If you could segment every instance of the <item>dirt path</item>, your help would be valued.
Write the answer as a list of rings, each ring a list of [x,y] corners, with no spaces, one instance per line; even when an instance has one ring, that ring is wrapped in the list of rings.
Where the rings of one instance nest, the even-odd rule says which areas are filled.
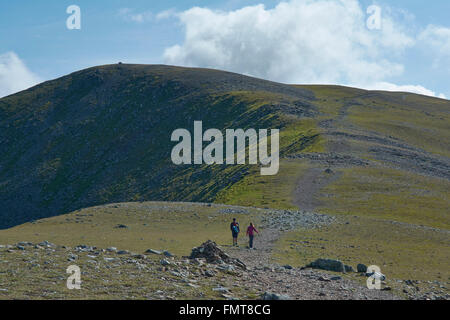
[[[230,246],[227,251],[234,257],[239,259],[245,263],[250,269],[264,265],[269,265],[271,261],[270,257],[273,251],[273,247],[278,239],[281,233],[279,230],[273,229],[261,229],[259,234],[256,235],[254,239],[254,249],[252,250],[248,249],[248,238],[241,237],[239,241],[240,247],[234,247]]]
[[[320,190],[325,187],[332,182],[339,178],[340,173],[334,171],[330,169],[325,166],[321,166],[308,169],[301,177],[297,182],[297,186],[294,192],[294,204],[303,210],[312,211],[321,204],[319,198],[320,194]],[[328,169],[332,171],[324,171]]]
[[[231,246],[224,248],[231,256],[239,259],[247,265],[248,269],[241,277],[241,285],[254,289],[261,293],[268,292],[286,296],[290,299],[301,300],[325,300],[329,299],[336,300],[389,300],[398,298],[388,291],[370,290],[358,283],[344,278],[340,276],[335,276],[322,272],[316,270],[295,268],[288,266],[282,266],[272,261],[271,256],[275,242],[278,239],[282,232],[276,229],[264,229],[255,239],[255,250],[248,249],[244,239],[240,239],[240,247],[236,248]]]

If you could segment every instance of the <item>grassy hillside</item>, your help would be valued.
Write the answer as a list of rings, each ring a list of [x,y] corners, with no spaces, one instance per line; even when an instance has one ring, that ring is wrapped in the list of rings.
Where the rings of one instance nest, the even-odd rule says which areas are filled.
[[[4,228],[35,219],[62,214],[86,207],[116,202],[156,200],[212,202],[273,208],[299,208],[334,214],[365,216],[449,229],[449,145],[450,101],[412,94],[370,91],[337,86],[295,86],[280,84],[221,71],[152,65],[111,65],[87,69],[37,86],[17,94],[0,99],[0,159],[0,227]],[[170,135],[175,128],[192,129],[194,120],[202,120],[204,128],[281,128],[281,164],[278,176],[260,176],[258,167],[245,165],[231,166],[174,166],[170,159],[171,148]]]
[[[144,200],[212,201],[221,190],[241,180],[251,169],[247,166],[174,166],[170,158],[170,151],[175,144],[170,141],[171,133],[178,128],[192,129],[194,120],[203,120],[203,128],[217,128],[223,130],[227,128],[281,128],[282,155],[310,148],[320,140],[314,128],[316,123],[303,120],[316,112],[310,102],[314,97],[310,91],[221,71],[160,66],[130,65],[112,65],[87,69],[40,85],[20,93],[0,99],[0,203],[2,207],[0,214],[0,227],[7,227],[35,219],[66,213],[81,208],[105,203]]]
[[[178,255],[187,255],[192,247],[211,238],[224,247],[230,243],[228,225],[233,215],[244,225],[252,221],[260,226],[272,209],[299,209],[335,216],[335,223],[316,229],[294,228],[268,237],[277,243],[268,254],[274,262],[302,266],[317,258],[336,258],[354,266],[358,263],[378,264],[391,281],[389,285],[402,292],[401,280],[414,279],[429,287],[448,281],[450,237],[450,101],[412,94],[370,91],[338,86],[290,86],[215,70],[139,65],[110,65],[83,70],[4,98],[0,99],[0,229],[15,227],[0,231],[0,245],[23,241],[38,242],[46,240],[62,245],[74,246],[84,244],[105,248],[111,246],[140,253],[148,248],[167,249]],[[280,128],[280,170],[276,176],[261,176],[258,166],[243,165],[229,166],[173,165],[169,156],[174,143],[170,142],[171,133],[178,128],[192,129],[194,120],[202,120],[204,128],[217,128],[223,131],[228,128]],[[175,201],[210,202],[215,204],[172,203]],[[228,204],[247,207],[226,207],[219,204]],[[16,296],[27,296],[25,289]]]
[[[44,219],[0,231],[0,244],[12,244],[22,242],[40,243],[45,240],[65,248],[46,254],[30,254],[31,249],[17,250],[14,245],[10,253],[0,248],[1,259],[0,270],[9,275],[9,281],[0,282],[5,288],[10,288],[9,292],[0,292],[0,298],[82,298],[87,297],[96,299],[127,298],[158,298],[158,291],[169,290],[178,298],[196,299],[207,298],[217,299],[222,297],[210,289],[218,279],[210,278],[207,282],[201,281],[202,288],[195,290],[179,290],[187,285],[182,282],[172,288],[173,276],[166,272],[132,267],[130,256],[126,256],[127,263],[110,265],[105,261],[92,262],[92,254],[85,257],[79,256],[75,263],[85,271],[82,295],[65,290],[65,268],[74,262],[67,260],[69,250],[80,245],[94,246],[98,248],[114,247],[140,255],[148,249],[167,250],[179,257],[190,255],[192,248],[211,238],[233,255],[243,255],[251,261],[273,245],[260,239],[266,237],[274,225],[267,222],[267,218],[274,212],[270,209],[212,204],[161,202],[131,202],[105,205],[79,210],[72,213]],[[417,281],[422,294],[432,289],[436,281],[442,284],[447,282],[450,276],[448,262],[450,244],[448,231],[421,227],[369,217],[341,216],[331,222],[314,228],[302,226],[282,234],[268,254],[271,258],[264,262],[256,263],[261,269],[266,263],[302,267],[318,258],[329,258],[338,259],[354,267],[359,263],[379,265],[397,295],[403,295],[403,281],[409,279]],[[256,239],[257,252],[251,252],[244,248],[246,240],[243,235],[239,238],[240,248],[231,247],[229,224],[235,216],[243,227],[254,221],[261,234]],[[236,295],[244,280],[232,274],[219,275],[220,282],[231,281],[239,283],[233,290]],[[364,286],[366,278],[356,274],[337,274]],[[153,265],[160,265],[157,257],[152,260]],[[200,289],[208,295],[204,296],[198,295]],[[254,293],[247,292],[247,297],[254,298]],[[117,256],[105,253],[107,257]],[[263,283],[258,276],[257,283]]]
[[[85,244],[102,248],[115,247],[121,250],[128,250],[141,253],[150,248],[158,250],[168,250],[176,255],[183,256],[189,255],[192,248],[210,239],[214,239],[219,245],[226,246],[231,244],[229,229],[229,225],[233,217],[238,218],[243,227],[253,220],[258,226],[264,212],[255,208],[247,208],[243,209],[218,206],[213,207],[206,204],[155,202],[144,202],[140,203],[126,203],[112,204],[83,209],[69,214],[43,219],[5,230],[0,231],[0,243],[15,243],[23,241],[38,243],[46,240],[53,243],[74,246]],[[118,228],[119,224],[127,227]]]

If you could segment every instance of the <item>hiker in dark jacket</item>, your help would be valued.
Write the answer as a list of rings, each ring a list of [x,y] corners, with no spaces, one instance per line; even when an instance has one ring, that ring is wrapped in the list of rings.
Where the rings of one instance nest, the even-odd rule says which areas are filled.
[[[236,218],[233,218],[233,222],[230,224],[230,228],[232,233],[233,242],[233,246],[238,246],[237,240],[239,232],[240,232],[239,224],[236,220]]]
[[[254,227],[253,223],[250,223],[249,227],[247,229],[247,235],[249,238],[249,249],[251,249],[253,248],[253,244],[254,236],[255,235],[254,232],[259,233],[257,229]]]

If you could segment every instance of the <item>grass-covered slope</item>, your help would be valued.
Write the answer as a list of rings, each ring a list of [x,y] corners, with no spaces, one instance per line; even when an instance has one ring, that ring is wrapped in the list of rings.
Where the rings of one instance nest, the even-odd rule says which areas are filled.
[[[121,64],[90,68],[40,85],[0,100],[0,229],[35,219],[57,215],[96,205],[120,202],[154,200],[177,201],[198,201],[273,208],[299,208],[327,213],[386,219],[447,229],[449,225],[449,207],[450,101],[412,94],[371,91],[337,86],[295,86],[280,84],[223,71],[152,65],[125,65]],[[280,128],[281,161],[279,174],[275,176],[260,176],[258,167],[245,165],[227,166],[186,165],[176,166],[171,163],[170,152],[175,143],[170,141],[170,135],[176,128],[187,128],[192,132],[194,120],[203,120],[203,129]]]
[[[238,181],[249,172],[249,166],[176,166],[171,163],[170,152],[175,143],[170,141],[171,133],[178,128],[185,128],[193,132],[193,121],[202,120],[204,129],[215,128],[223,130],[227,128],[282,128],[281,152],[287,153],[307,148],[319,139],[313,123],[301,123],[302,118],[313,115],[315,111],[310,102],[314,97],[311,91],[221,71],[160,66],[130,65],[112,65],[87,69],[37,86],[23,92],[0,99],[0,229],[35,219],[66,213],[81,208],[104,203],[142,200],[213,201],[218,192]]]
[[[292,220],[281,210],[199,203],[153,202],[129,202],[87,208],[67,214],[40,220],[0,231],[0,272],[8,275],[0,280],[0,299],[25,298],[57,298],[61,299],[80,298],[108,299],[139,298],[168,299],[159,296],[158,291],[173,292],[176,298],[193,299],[210,298],[217,299],[222,297],[211,289],[220,285],[231,289],[235,297],[254,298],[258,296],[248,291],[248,283],[245,278],[234,273],[220,272],[215,279],[199,275],[195,286],[188,286],[185,277],[174,276],[171,271],[179,272],[181,265],[174,265],[166,271],[161,270],[160,257],[148,253],[148,259],[136,258],[133,253],[144,253],[147,249],[168,250],[180,258],[189,255],[192,248],[211,238],[232,256],[237,257],[260,270],[289,264],[295,268],[304,266],[318,258],[329,258],[338,259],[355,268],[358,263],[378,265],[387,278],[386,286],[392,287],[395,295],[414,298],[428,296],[427,292],[434,292],[441,297],[449,294],[447,284],[450,275],[448,266],[449,248],[449,236],[447,231],[394,222],[368,217],[339,216],[335,218],[310,214],[303,212],[295,214],[296,226],[290,227]],[[260,289],[277,291],[284,290],[293,298],[302,292],[308,300],[318,298],[319,291],[327,291],[326,299],[353,299],[347,294],[356,292],[354,288],[344,291],[340,289],[342,282],[336,282],[337,288],[330,288],[331,282],[325,282],[309,277],[303,280],[300,287],[295,286],[298,276],[280,281],[277,277],[281,272],[254,273],[256,269],[250,269]],[[247,240],[242,234],[239,238],[240,248],[232,247],[229,224],[233,217],[237,218],[242,227],[254,222],[260,232],[255,239],[256,251],[249,251],[245,247]],[[76,263],[83,271],[83,295],[65,288],[66,277],[65,267]],[[80,245],[102,248],[115,247],[119,250],[128,250],[132,255],[118,255],[108,252],[98,254],[73,252]],[[366,279],[355,273],[334,273],[339,276],[357,282],[364,288]],[[45,240],[55,244],[59,248],[35,249],[22,243],[40,243]],[[188,268],[193,273],[197,268],[191,264]],[[414,288],[406,285],[410,280],[414,281]],[[280,237],[276,227],[285,230]],[[75,253],[77,258],[73,261],[71,253]],[[207,270],[213,267],[204,265]]]

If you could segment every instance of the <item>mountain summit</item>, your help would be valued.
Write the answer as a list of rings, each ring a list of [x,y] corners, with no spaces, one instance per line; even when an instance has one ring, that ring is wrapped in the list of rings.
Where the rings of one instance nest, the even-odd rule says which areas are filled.
[[[337,86],[298,86],[281,84],[223,71],[155,65],[137,65],[117,64],[90,68],[42,84],[0,100],[0,228],[6,228],[32,220],[67,213],[84,207],[116,202],[153,200],[219,202],[281,208],[297,206],[312,208],[320,204],[315,200],[321,188],[332,181],[323,181],[324,185],[310,185],[313,180],[317,182],[317,172],[368,168],[391,174],[394,169],[414,177],[423,176],[427,179],[442,179],[447,185],[449,177],[449,101],[405,93],[374,92]],[[257,169],[249,165],[174,165],[169,154],[174,144],[169,137],[176,128],[192,129],[195,120],[201,120],[205,128],[227,129],[280,128],[280,177],[266,180],[256,175]],[[432,215],[432,224],[447,224],[449,219]]]

